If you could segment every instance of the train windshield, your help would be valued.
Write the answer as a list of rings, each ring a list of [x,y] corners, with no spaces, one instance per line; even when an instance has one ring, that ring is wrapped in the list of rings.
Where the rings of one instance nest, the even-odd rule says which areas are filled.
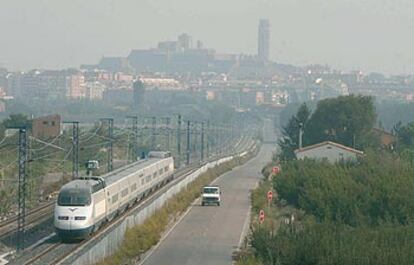
[[[62,190],[59,194],[58,201],[58,205],[61,206],[85,206],[90,205],[91,201],[91,195],[89,190],[85,189],[65,189],[67,190]]]

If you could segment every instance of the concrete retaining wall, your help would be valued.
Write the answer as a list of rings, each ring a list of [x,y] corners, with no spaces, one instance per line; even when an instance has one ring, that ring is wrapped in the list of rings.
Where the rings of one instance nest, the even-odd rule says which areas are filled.
[[[127,229],[128,228],[141,224],[157,210],[163,206],[165,202],[178,193],[199,176],[207,170],[230,160],[234,157],[230,156],[207,164],[189,175],[184,179],[173,186],[143,209],[137,209],[137,212],[132,213],[120,223],[114,227],[103,236],[102,237],[87,245],[82,249],[81,253],[73,255],[73,257],[70,257],[61,264],[89,265],[97,263],[105,257],[109,256],[115,253],[122,243]],[[243,156],[247,154],[243,152]]]

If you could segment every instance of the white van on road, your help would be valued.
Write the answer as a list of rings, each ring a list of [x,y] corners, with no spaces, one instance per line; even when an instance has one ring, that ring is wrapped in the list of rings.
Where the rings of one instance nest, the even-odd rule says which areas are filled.
[[[217,186],[204,186],[202,192],[202,200],[201,205],[203,206],[211,204],[215,204],[218,206],[220,206],[221,200],[221,192],[219,187]]]

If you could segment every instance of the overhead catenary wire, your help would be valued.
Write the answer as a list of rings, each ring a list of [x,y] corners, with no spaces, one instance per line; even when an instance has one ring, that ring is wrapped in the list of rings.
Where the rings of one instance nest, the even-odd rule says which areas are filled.
[[[57,166],[56,166],[50,170],[47,171],[52,172],[54,171],[65,162],[68,161],[68,158],[71,153],[72,153],[73,149],[72,147],[71,147],[68,152]]]
[[[52,144],[58,140],[62,135],[59,135],[50,142],[46,142],[37,138],[33,137],[34,136],[29,136],[29,138],[37,142],[44,144],[44,146],[36,149],[31,149],[31,151],[40,151],[46,149],[48,147],[50,147],[62,150],[63,151],[65,151],[65,149],[59,146]]]
[[[5,142],[7,138],[7,136],[6,136],[0,141],[0,145],[4,143],[2,142]]]
[[[56,154],[57,153],[62,151],[53,151],[55,152],[51,152],[47,154],[39,156],[40,157],[35,157],[30,160],[36,161],[39,160],[43,160],[43,158],[46,158],[51,156],[55,156]]]
[[[97,135],[98,131],[102,128],[102,122],[95,130],[92,134],[91,132],[91,136],[86,139],[81,139],[80,138],[79,143],[81,143],[87,142]],[[83,135],[78,136],[80,137],[85,136]],[[86,134],[85,135],[86,135],[90,134],[88,133]]]
[[[15,160],[11,162],[5,166],[0,168],[0,170],[4,170],[14,165],[18,165],[17,164],[18,159],[15,159]]]

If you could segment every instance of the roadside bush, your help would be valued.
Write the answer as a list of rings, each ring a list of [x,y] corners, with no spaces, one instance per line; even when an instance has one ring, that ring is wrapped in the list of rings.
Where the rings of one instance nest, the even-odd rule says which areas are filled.
[[[414,164],[390,154],[383,154],[369,153],[359,164],[340,164],[332,165],[326,162],[318,162],[310,160],[288,162],[283,164],[283,171],[273,182],[274,188],[278,193],[280,198],[314,216],[319,222],[326,221],[341,222],[354,226],[365,224],[377,225],[385,221],[406,225],[414,219],[414,197],[411,193],[414,189]]]
[[[265,228],[259,229],[254,231],[251,237],[251,242],[256,260],[261,262],[265,265],[308,265],[312,264],[317,265],[330,265],[335,264],[348,265],[385,265],[394,264],[405,265],[414,264],[414,226],[402,226],[390,224],[384,224],[375,228],[361,227],[355,228],[348,226],[329,223],[305,223],[307,224],[286,225],[282,225],[277,233],[272,233]]]

